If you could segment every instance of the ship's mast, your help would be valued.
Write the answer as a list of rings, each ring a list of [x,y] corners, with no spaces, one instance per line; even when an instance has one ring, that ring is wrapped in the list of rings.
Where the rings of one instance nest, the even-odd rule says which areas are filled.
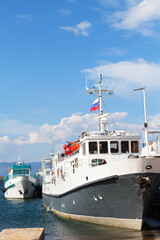
[[[99,83],[98,85],[94,85],[99,87],[98,88],[97,90],[95,87],[92,88],[94,89],[88,89],[87,84],[86,85],[86,89],[88,93],[89,94],[98,93],[99,105],[99,131],[103,131],[104,129],[103,125],[104,127],[107,123],[107,116],[110,114],[103,114],[102,103],[102,94],[103,92],[107,92],[109,94],[113,94],[113,90],[108,90],[107,88],[103,89],[102,88],[102,74],[100,74],[99,77]]]
[[[102,91],[101,86],[102,80],[102,76],[100,73],[99,82],[99,88],[98,92],[99,104],[99,131],[102,131],[103,125],[100,117],[103,115],[102,104]]]
[[[147,157],[149,155],[149,151],[148,140],[148,126],[147,121],[146,106],[146,101],[145,92],[145,88],[143,85],[143,92],[144,106],[144,114],[145,120],[144,125],[145,137],[146,143],[147,153]]]

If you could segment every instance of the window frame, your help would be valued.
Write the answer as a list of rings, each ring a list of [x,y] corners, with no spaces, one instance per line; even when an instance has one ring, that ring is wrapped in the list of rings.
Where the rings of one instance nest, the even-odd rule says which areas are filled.
[[[109,142],[109,146],[110,154],[119,154],[120,152],[119,141],[117,140],[112,140]],[[118,144],[118,152],[112,152],[111,150],[111,146],[112,142],[117,142]]]
[[[99,141],[89,141],[88,144],[88,150],[89,154],[99,154]],[[97,144],[96,148],[97,146],[97,149],[96,153],[92,152],[94,153],[90,153],[90,143],[96,143]]]
[[[98,143],[98,146],[99,154],[108,154],[109,152],[109,141],[104,140],[100,140]],[[103,143],[104,141],[107,145],[107,152],[105,152],[101,153],[100,150],[100,144]]]
[[[120,141],[121,153],[124,154],[129,154],[130,152],[130,141],[128,140],[122,140]],[[126,152],[122,152],[122,142],[128,142],[128,151]]]
[[[130,143],[131,147],[130,150],[131,148],[131,153],[135,154],[139,154],[140,149],[139,148],[139,141],[137,140],[131,140]],[[138,151],[134,151],[133,153],[132,149],[132,142],[137,142],[138,144],[137,143],[138,149]]]

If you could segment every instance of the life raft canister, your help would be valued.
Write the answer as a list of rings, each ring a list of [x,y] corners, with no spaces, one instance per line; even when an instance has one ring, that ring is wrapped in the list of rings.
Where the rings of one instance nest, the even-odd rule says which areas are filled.
[[[79,149],[79,143],[75,141],[75,142],[72,143],[71,148],[72,152],[77,151],[75,150]]]

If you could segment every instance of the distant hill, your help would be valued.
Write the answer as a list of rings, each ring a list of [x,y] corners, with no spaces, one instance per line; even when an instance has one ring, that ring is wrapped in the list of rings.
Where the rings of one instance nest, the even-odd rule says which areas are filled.
[[[0,176],[6,177],[8,174],[8,167],[12,166],[15,162],[0,162]],[[41,168],[41,162],[36,162],[28,163],[28,162],[25,164],[29,164],[31,165],[32,173],[37,173]]]

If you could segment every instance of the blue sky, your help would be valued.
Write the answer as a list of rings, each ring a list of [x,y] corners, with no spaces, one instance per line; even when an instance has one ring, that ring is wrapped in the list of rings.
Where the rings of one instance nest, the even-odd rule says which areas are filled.
[[[0,78],[1,82],[0,95],[0,161],[15,161],[20,155],[25,162],[40,161],[50,152],[52,138],[54,143],[54,152],[60,151],[67,140],[74,140],[78,138],[82,131],[97,129],[97,122],[96,113],[90,114],[90,107],[97,96],[89,96],[85,90],[85,80],[87,75],[89,88],[98,82],[98,65],[103,77],[103,81],[108,87],[112,88],[114,78],[115,95],[104,97],[104,111],[112,113],[109,122],[109,129],[124,129],[141,132],[143,122],[142,92],[130,93],[134,89],[145,85],[146,89],[147,115],[150,129],[157,128],[160,123],[160,109],[159,105],[160,95],[160,7],[160,0],[49,0],[45,1],[39,0],[7,0],[0,2]]]

